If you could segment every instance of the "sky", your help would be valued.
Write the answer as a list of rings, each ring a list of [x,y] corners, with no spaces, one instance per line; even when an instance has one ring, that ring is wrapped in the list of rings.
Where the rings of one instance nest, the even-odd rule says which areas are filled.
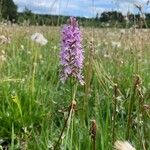
[[[32,11],[32,12],[40,14],[48,14],[59,15],[76,16],[87,17],[87,18],[91,17],[95,17],[97,12],[98,13],[100,14],[105,11],[109,11],[116,10],[122,12],[125,16],[129,10],[130,12],[134,13],[136,13],[138,12],[137,8],[135,8],[134,4],[142,5],[143,7],[144,12],[148,13],[149,11],[150,13],[150,2],[147,6],[146,4],[148,0],[13,0],[18,7],[18,11],[21,12],[26,8],[24,7],[26,7]]]

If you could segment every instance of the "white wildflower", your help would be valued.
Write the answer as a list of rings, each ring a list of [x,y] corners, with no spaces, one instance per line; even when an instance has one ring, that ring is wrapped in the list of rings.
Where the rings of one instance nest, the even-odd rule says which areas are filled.
[[[25,78],[23,78],[22,80],[21,78],[21,83],[25,83]]]
[[[113,48],[120,48],[121,47],[121,43],[119,42],[112,41],[111,43]]]
[[[21,45],[21,50],[24,50],[24,45]]]
[[[111,58],[111,55],[107,54],[104,54],[104,58]]]
[[[29,50],[27,50],[27,54],[30,55],[31,55],[31,51]]]
[[[126,21],[127,25],[130,21],[128,17],[129,16],[124,16],[124,20]]]
[[[108,23],[106,23],[106,27],[109,27],[111,25]]]
[[[3,35],[1,35],[0,38],[0,44],[10,44],[11,41],[10,38]]]
[[[39,43],[41,45],[45,45],[49,42],[48,41],[41,33],[36,33],[32,35],[31,38],[31,39],[37,43]]]
[[[0,62],[5,62],[7,58],[6,57],[5,51],[3,49],[0,53]]]
[[[5,51],[3,50],[0,52],[4,55],[5,55]]]
[[[126,33],[125,29],[122,29],[120,30],[121,34],[125,34]]]
[[[115,144],[115,149],[118,150],[136,150],[129,142],[125,141],[116,141]]]
[[[0,61],[2,62],[6,61],[6,56],[4,55],[0,55]]]
[[[53,49],[56,50],[57,48],[57,46],[54,46]]]
[[[146,15],[143,13],[141,15],[140,13],[140,17],[143,19],[146,19]]]

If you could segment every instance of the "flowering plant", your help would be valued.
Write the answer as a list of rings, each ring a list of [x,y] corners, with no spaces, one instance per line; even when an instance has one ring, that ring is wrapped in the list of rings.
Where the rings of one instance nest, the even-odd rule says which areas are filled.
[[[80,83],[82,86],[84,83],[82,73],[84,56],[83,55],[83,51],[81,43],[82,39],[81,34],[81,32],[79,28],[78,23],[74,17],[70,17],[68,24],[63,27],[61,34],[61,53],[60,51],[61,63],[62,67],[61,72],[61,80],[63,83],[70,77],[75,77]]]

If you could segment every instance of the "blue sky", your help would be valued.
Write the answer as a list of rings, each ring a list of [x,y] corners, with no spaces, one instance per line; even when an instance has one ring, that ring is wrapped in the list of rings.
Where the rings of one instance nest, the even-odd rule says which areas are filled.
[[[126,14],[128,10],[131,12],[137,12],[136,7],[135,9],[134,4],[143,5],[144,12],[150,12],[150,3],[149,5],[145,5],[148,0],[14,0],[14,1],[18,6],[18,11],[23,11],[25,7],[26,7],[36,13],[43,14],[52,14],[63,15],[76,16],[91,17],[95,17],[95,16],[98,11],[100,15],[103,11],[116,10],[120,11],[124,14]]]

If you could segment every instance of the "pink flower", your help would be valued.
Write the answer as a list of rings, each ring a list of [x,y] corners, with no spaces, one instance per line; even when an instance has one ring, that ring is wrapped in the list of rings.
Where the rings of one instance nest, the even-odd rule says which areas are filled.
[[[79,28],[78,23],[74,17],[70,17],[69,23],[68,25],[64,25],[61,35],[62,36],[61,43],[61,53],[60,51],[61,63],[62,67],[61,72],[61,81],[64,83],[70,76],[74,77],[83,85],[84,83],[82,74],[83,64],[84,57],[83,55],[83,51],[81,43],[82,39],[81,36],[81,32]]]

